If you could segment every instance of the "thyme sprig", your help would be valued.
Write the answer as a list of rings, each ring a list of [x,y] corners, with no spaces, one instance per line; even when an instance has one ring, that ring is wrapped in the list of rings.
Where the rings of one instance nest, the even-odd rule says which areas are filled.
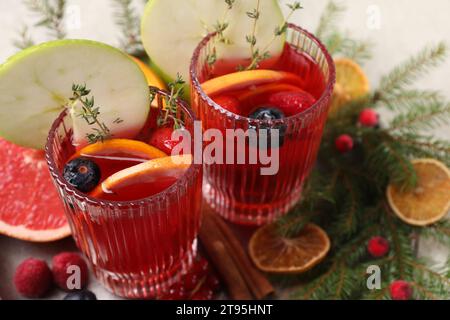
[[[237,68],[240,70],[250,70],[257,69],[262,61],[266,60],[270,58],[270,54],[269,50],[275,40],[279,37],[286,33],[288,26],[288,22],[296,11],[303,9],[303,7],[300,2],[296,1],[292,3],[287,5],[290,10],[282,25],[276,27],[272,39],[261,49],[256,47],[258,42],[256,35],[257,25],[261,15],[260,8],[260,0],[258,0],[256,8],[252,11],[246,13],[248,17],[253,20],[252,34],[246,36],[246,41],[250,44],[251,56],[251,61],[249,65],[245,68],[241,66]]]
[[[185,82],[182,78],[178,73],[176,79],[168,84],[169,91],[169,95],[164,97],[164,103],[166,107],[162,111],[158,118],[157,123],[158,127],[164,126],[172,122],[174,129],[178,129],[183,128],[184,124],[182,120],[178,118],[178,100],[184,93],[184,88]],[[151,102],[155,99],[157,92],[157,88],[152,87],[150,88]]]
[[[91,90],[87,89],[86,85],[76,84],[72,84],[72,96],[70,99],[70,106],[68,107],[74,108],[79,102],[81,109],[77,116],[84,119],[88,125],[93,126],[97,126],[92,128],[93,132],[85,135],[89,143],[92,144],[100,141],[102,142],[107,139],[109,139],[113,136],[110,130],[105,123],[99,120],[100,111],[100,107],[95,107],[95,101],[93,96],[89,97]],[[114,122],[116,124],[122,123],[124,121],[118,117]]]
[[[214,40],[214,44],[212,47],[211,52],[209,52],[206,59],[209,66],[212,66],[217,60],[217,52],[215,42],[226,44],[232,44],[232,41],[224,36],[224,33],[229,26],[227,19],[230,11],[232,10],[234,6],[235,0],[225,0],[227,7],[220,21],[218,21],[214,24],[213,28],[217,35]]]

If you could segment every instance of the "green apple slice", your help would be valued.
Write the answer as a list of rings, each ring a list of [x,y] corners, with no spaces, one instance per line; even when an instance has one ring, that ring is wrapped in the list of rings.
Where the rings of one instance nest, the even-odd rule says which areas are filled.
[[[95,99],[95,105],[100,110],[99,121],[104,122],[114,136],[131,137],[140,131],[144,125],[148,115],[150,100],[147,83],[143,73],[131,58],[119,50],[101,43],[85,40],[60,40],[50,42],[27,49],[12,57],[0,66],[0,136],[18,145],[38,149],[44,148],[49,130],[53,122],[67,105],[72,94],[72,84],[85,84]],[[93,132],[93,126],[88,125],[86,121],[77,115],[77,105],[71,111],[75,144],[86,144],[86,135]],[[115,121],[118,117],[123,121]]]
[[[163,0],[153,0],[148,2],[144,12],[141,28],[142,40],[146,51],[151,59],[153,68],[164,80],[168,82],[176,78],[177,73],[181,74],[185,80],[189,79],[189,70],[190,62],[193,52],[202,39],[210,32],[214,31],[214,26],[218,21],[222,23],[228,6],[224,0],[185,0],[181,1]],[[243,59],[251,57],[250,46],[246,39],[246,35],[252,34],[253,26],[253,20],[247,16],[247,12],[252,12],[258,4],[256,0],[235,1],[234,7],[228,12],[226,21],[230,24],[224,33],[225,38],[232,41],[228,44],[217,44],[217,57],[225,59]],[[277,0],[260,0],[260,10],[261,14],[257,24],[256,35],[258,46],[264,47],[272,42],[275,28],[283,24],[284,18]],[[267,49],[273,58],[282,52],[285,37],[277,37]]]

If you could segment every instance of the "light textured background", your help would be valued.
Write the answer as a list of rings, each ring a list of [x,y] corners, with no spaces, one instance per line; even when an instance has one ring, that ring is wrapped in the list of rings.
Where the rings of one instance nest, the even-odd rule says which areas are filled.
[[[365,67],[374,88],[380,77],[404,59],[420,50],[424,45],[436,43],[443,40],[450,44],[450,22],[448,16],[450,9],[450,1],[446,0],[341,0],[348,6],[348,10],[341,20],[341,26],[357,37],[370,39],[375,42],[374,57]],[[69,38],[85,38],[102,41],[114,45],[118,45],[118,31],[113,22],[112,0],[68,0],[71,12],[79,13],[80,21],[72,21]],[[0,298],[18,298],[11,282],[13,272],[16,265],[25,257],[36,256],[50,260],[52,255],[64,249],[75,249],[70,239],[49,245],[25,243],[0,236]],[[23,24],[31,25],[35,19],[18,0],[0,0],[0,29],[2,33],[0,40],[0,63],[17,51],[12,44]],[[328,0],[302,0],[305,9],[296,14],[292,21],[311,30],[315,30],[321,12]],[[438,69],[417,83],[419,88],[430,88],[441,90],[450,99],[450,59]],[[423,249],[434,263],[438,264],[446,256],[446,250],[426,243]],[[93,281],[90,288],[101,298],[106,299],[115,298]],[[371,28],[370,21],[374,12],[379,14],[380,21],[379,28]],[[37,42],[47,40],[45,33],[30,29]],[[446,126],[435,132],[442,137],[450,137],[450,128]],[[63,293],[55,291],[51,297],[60,298]],[[137,6],[141,6],[144,1],[136,0]],[[284,4],[292,1],[282,0]]]

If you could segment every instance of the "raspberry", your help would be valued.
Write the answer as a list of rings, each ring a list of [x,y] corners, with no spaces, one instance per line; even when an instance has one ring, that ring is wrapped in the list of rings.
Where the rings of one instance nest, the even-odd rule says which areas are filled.
[[[377,112],[372,109],[368,108],[362,111],[359,116],[359,122],[362,126],[369,127],[374,127],[378,126],[379,122],[379,116]]]
[[[376,258],[380,258],[384,256],[389,252],[389,247],[390,249],[389,243],[385,238],[378,236],[370,239],[367,247],[368,251],[372,257]]]
[[[401,280],[397,280],[393,282],[392,282],[390,286],[390,295],[393,300],[407,300],[411,299],[413,292],[412,288],[408,282]]]
[[[299,92],[279,92],[272,95],[269,99],[269,105],[275,106],[279,108],[284,112],[286,116],[292,116],[304,111],[311,107],[315,103],[315,99],[312,95],[307,92],[303,90]]]
[[[346,153],[352,150],[354,146],[354,142],[352,137],[346,134],[344,134],[340,136],[335,140],[335,146],[338,151],[339,152],[343,154],[344,153]]]
[[[14,277],[14,282],[16,289],[22,296],[30,298],[37,298],[41,297],[46,294],[49,290],[51,286],[52,282],[52,275],[50,269],[45,261],[32,258],[23,261],[17,268]]]
[[[63,252],[53,257],[52,264],[53,279],[58,286],[62,289],[68,291],[75,289],[79,290],[83,288],[87,285],[89,274],[87,265],[83,258],[81,258],[78,254],[71,252]],[[80,271],[79,288],[72,288],[68,287],[68,278],[76,274],[73,270],[67,269],[71,266],[78,266]],[[77,284],[77,280],[72,283]]]

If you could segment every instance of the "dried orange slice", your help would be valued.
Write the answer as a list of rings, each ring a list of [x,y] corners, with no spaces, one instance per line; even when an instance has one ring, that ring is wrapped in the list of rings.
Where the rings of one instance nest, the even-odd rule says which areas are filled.
[[[398,217],[408,224],[416,226],[426,226],[440,221],[450,211],[450,171],[445,164],[433,159],[420,159],[412,161],[417,174],[418,182],[415,189],[407,192],[403,192],[397,187],[393,185],[389,185],[387,189],[387,199],[392,209]]]
[[[72,158],[76,158],[82,156],[100,157],[105,156],[116,156],[125,155],[128,157],[134,157],[138,159],[144,159],[149,160],[163,157],[167,157],[167,154],[160,150],[150,145],[140,141],[125,139],[110,139],[112,140],[107,140],[88,145],[77,152]]]
[[[369,80],[361,67],[357,63],[350,59],[345,58],[335,59],[336,71],[336,83],[334,92],[332,105],[330,111],[330,115],[334,114],[342,106],[351,101],[362,97],[369,93],[370,89]]]
[[[314,224],[309,224],[305,226],[295,238],[286,238],[282,237],[278,234],[276,224],[270,224],[259,229],[252,237],[249,244],[249,252],[252,259],[255,264],[260,270],[271,273],[290,274],[301,273],[309,270],[321,262],[326,256],[330,248],[330,241],[327,234],[321,228]]]
[[[154,159],[128,168],[111,175],[91,192],[90,196],[100,199],[116,201],[128,201],[141,199],[158,193],[168,188],[185,173],[192,163],[192,155],[179,155]]]

